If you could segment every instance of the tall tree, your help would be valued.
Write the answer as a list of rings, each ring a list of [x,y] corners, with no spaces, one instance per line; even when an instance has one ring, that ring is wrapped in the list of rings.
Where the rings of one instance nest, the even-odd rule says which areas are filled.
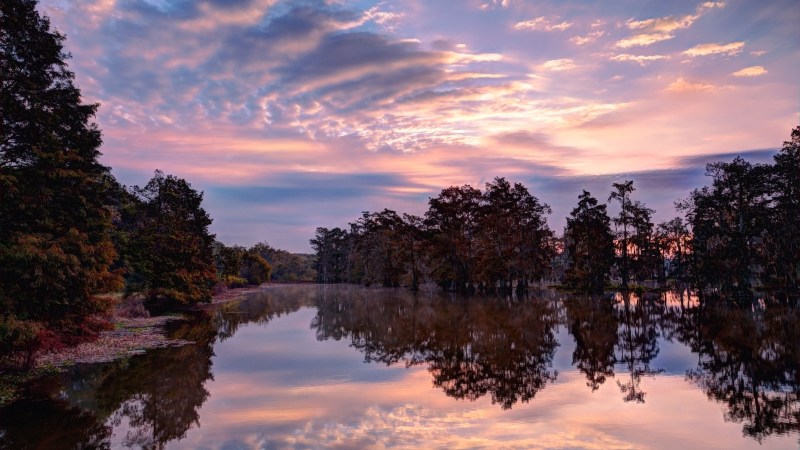
[[[652,221],[653,210],[647,207],[641,201],[633,201],[630,206],[631,216],[631,233],[628,237],[628,260],[629,274],[633,275],[638,283],[642,283],[646,279],[659,275],[662,271],[661,261],[655,237],[655,226]]]
[[[210,301],[212,288],[216,281],[216,268],[213,250],[214,236],[207,231],[212,221],[201,205],[203,194],[196,191],[185,180],[157,171],[145,187],[134,187],[133,191],[141,203],[136,229],[131,240],[132,246],[127,250],[131,256],[133,271],[139,275],[140,285],[131,286],[131,290],[144,292],[151,302],[168,306]]]
[[[781,150],[774,158],[775,162],[774,167],[775,208],[773,216],[772,237],[772,264],[768,264],[768,275],[772,276],[776,288],[785,290],[795,295],[800,291],[800,125],[792,130],[790,140],[784,142]]]
[[[499,177],[486,185],[482,198],[482,204],[479,227],[477,257],[480,262],[477,272],[490,289],[498,287],[502,290],[510,290],[515,281],[518,291],[525,291],[529,281],[540,280],[546,272],[553,255],[550,240],[552,233],[546,224],[546,214],[550,214],[550,208],[535,197],[520,183],[511,184],[504,178]]]
[[[682,218],[676,217],[668,221],[663,222],[658,225],[659,247],[662,253],[663,262],[661,264],[667,268],[666,275],[680,281],[688,281],[690,249],[689,242],[691,238],[691,234]]]
[[[444,288],[459,291],[474,289],[474,276],[476,261],[475,242],[479,229],[479,219],[481,211],[482,192],[468,185],[458,187],[451,187],[443,190],[438,197],[429,199],[429,208],[425,215],[425,224],[433,235],[431,244],[432,276]]]
[[[347,281],[351,281],[348,276],[349,269],[351,265],[350,260],[351,253],[348,247],[350,235],[347,231],[337,227],[332,229],[321,227],[317,227],[314,238],[309,241],[316,255],[315,267],[317,274],[317,282],[322,283],[338,283]]]
[[[365,284],[380,284],[385,287],[399,286],[404,269],[404,265],[400,258],[400,239],[404,225],[403,220],[394,210],[384,209],[383,211],[371,213],[363,212],[361,217],[352,226],[360,231],[355,242],[355,249],[364,265],[364,276],[362,280]]]
[[[696,280],[700,287],[717,287],[727,291],[749,292],[755,272],[765,264],[764,246],[760,245],[771,227],[770,210],[772,195],[769,179],[771,170],[769,166],[750,163],[737,156],[731,163],[720,162],[707,165],[707,174],[713,178],[712,186],[692,191],[690,199],[681,207],[687,210],[687,217],[692,226],[694,255]]]
[[[68,56],[63,50],[64,35],[50,30],[49,18],[39,15],[34,0],[4,0],[0,6],[0,180],[0,353],[9,353],[20,346],[35,347],[40,333],[46,328],[62,335],[91,334],[93,329],[86,326],[88,317],[107,308],[95,294],[117,286],[119,278],[107,270],[115,256],[110,235],[110,217],[104,180],[109,170],[98,162],[101,133],[92,120],[99,105],[82,103],[80,90],[73,84],[74,75],[67,67]]]
[[[620,211],[618,216],[612,220],[617,228],[617,247],[619,248],[620,258],[619,266],[622,285],[622,289],[627,289],[629,277],[629,257],[628,259],[629,243],[628,236],[629,226],[633,220],[633,213],[630,195],[635,189],[632,180],[627,180],[623,183],[613,183],[612,187],[616,190],[611,192],[609,197],[609,201],[616,200],[620,202]]]
[[[610,226],[610,219],[607,214],[605,204],[599,205],[597,200],[586,190],[580,195],[578,204],[567,219],[567,224],[564,235],[565,251],[568,261],[568,267],[565,273],[565,284],[573,288],[594,293],[602,292],[611,269],[614,256],[614,244]]]

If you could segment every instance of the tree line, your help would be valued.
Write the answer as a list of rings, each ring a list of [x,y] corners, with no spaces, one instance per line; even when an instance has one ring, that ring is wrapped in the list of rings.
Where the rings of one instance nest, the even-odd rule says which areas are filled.
[[[683,215],[657,224],[653,222],[654,210],[635,198],[633,181],[613,183],[605,203],[584,189],[566,221],[564,232],[559,237],[548,227],[546,217],[552,211],[522,185],[499,177],[486,184],[483,192],[468,185],[443,189],[439,195],[429,199],[428,209],[422,217],[392,211],[366,212],[343,228],[318,228],[310,242],[315,252],[318,283],[360,283],[366,285],[407,286],[416,291],[423,282],[433,282],[449,291],[524,292],[533,282],[552,281],[577,291],[596,293],[615,287],[625,290],[651,281],[664,286],[669,280],[688,283],[701,289],[749,297],[755,287],[797,297],[800,284],[800,127],[796,127],[775,157],[773,164],[753,164],[737,156],[733,161],[708,164],[706,170],[712,184],[694,190],[675,205]],[[618,204],[619,213],[612,217],[608,212],[608,203]]]
[[[65,61],[70,57],[63,50],[64,35],[50,30],[49,19],[36,11],[36,0],[4,0],[0,6],[0,259],[0,363],[30,365],[36,351],[90,339],[108,324],[107,315],[114,304],[114,297],[100,294],[123,291],[126,295],[141,294],[152,307],[168,308],[209,301],[215,289],[269,281],[273,267],[268,261],[275,260],[283,279],[310,278],[307,257],[277,250],[263,242],[249,249],[219,243],[209,231],[212,219],[202,206],[203,195],[183,179],[157,171],[145,186],[124,187],[112,175],[109,168],[99,164],[101,133],[93,119],[99,104],[85,104]]]

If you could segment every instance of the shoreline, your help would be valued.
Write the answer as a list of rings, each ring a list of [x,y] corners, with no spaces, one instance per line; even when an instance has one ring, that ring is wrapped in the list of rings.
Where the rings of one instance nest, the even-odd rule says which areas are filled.
[[[147,317],[121,317],[115,312],[113,319],[114,329],[101,332],[96,340],[36,356],[35,369],[61,370],[78,363],[94,363],[107,362],[143,353],[151,349],[190,344],[191,341],[167,338],[165,327],[168,322],[186,319],[180,315],[170,315]],[[263,285],[231,289],[213,296],[210,303],[197,304],[192,307],[199,310],[209,310],[219,305],[241,300],[248,294],[266,289],[271,285]]]

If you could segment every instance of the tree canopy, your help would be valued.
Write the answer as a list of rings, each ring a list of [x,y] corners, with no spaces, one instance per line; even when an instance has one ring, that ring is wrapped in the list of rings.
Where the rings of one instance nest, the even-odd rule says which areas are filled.
[[[38,13],[32,0],[5,0],[0,7],[0,170],[0,339],[3,353],[28,346],[36,347],[42,339],[41,333],[55,333],[56,337],[92,335],[96,330],[88,318],[107,309],[107,304],[95,295],[119,287],[120,277],[108,271],[116,253],[111,238],[111,221],[106,180],[109,170],[98,162],[101,133],[92,119],[99,105],[83,103],[80,91],[73,83],[74,75],[67,67],[68,56],[63,50],[64,36],[50,29],[49,20]]]
[[[196,191],[185,180],[156,171],[154,177],[143,187],[134,187],[132,191],[137,203],[136,214],[128,251],[131,269],[137,282],[130,286],[130,290],[145,292],[148,300],[170,304],[188,304],[210,301],[217,274],[213,251],[214,235],[207,232],[212,220],[201,206],[203,194]]]

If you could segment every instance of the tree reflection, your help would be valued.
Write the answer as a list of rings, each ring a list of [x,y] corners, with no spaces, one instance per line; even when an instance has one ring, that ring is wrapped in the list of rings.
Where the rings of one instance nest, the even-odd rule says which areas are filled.
[[[71,449],[109,449],[108,440],[111,434],[111,428],[105,425],[91,412],[72,405],[67,400],[56,398],[44,400],[26,399],[19,400],[0,409],[0,449],[46,449],[50,450]]]
[[[614,367],[617,361],[615,354],[615,348],[617,343],[619,323],[614,311],[614,305],[613,298],[594,296],[590,297],[574,296],[565,300],[565,305],[568,329],[575,339],[576,347],[573,353],[572,362],[587,377],[587,384],[594,392],[610,377],[614,377]]]
[[[110,418],[112,424],[117,425],[126,420],[129,428],[123,443],[128,447],[159,448],[169,441],[183,438],[190,427],[199,425],[199,416],[197,411],[209,395],[203,384],[212,378],[211,361],[215,331],[201,322],[182,323],[176,335],[192,338],[196,344],[165,349],[152,357],[132,359],[125,370],[108,379],[97,388],[98,403],[109,408],[119,405]]]
[[[698,325],[695,333],[687,342],[699,356],[698,368],[687,372],[687,378],[703,389],[709,397],[724,404],[726,408],[725,420],[744,423],[743,432],[759,440],[773,433],[782,434],[800,431],[800,310],[778,305],[757,305],[752,307],[732,308],[728,306],[711,304],[695,310],[693,320]]]
[[[548,383],[556,379],[557,373],[552,367],[552,360],[557,344],[553,330],[558,321],[555,303],[542,297],[522,300],[477,297],[467,298],[434,294],[413,295],[402,291],[385,291],[379,300],[367,296],[368,290],[339,290],[318,298],[318,314],[312,323],[319,339],[351,339],[351,345],[364,353],[366,362],[382,362],[389,365],[401,362],[408,366],[425,364],[433,377],[433,383],[454,398],[475,400],[489,393],[493,402],[508,410],[518,401],[527,402]]]
[[[221,305],[214,310],[212,321],[213,327],[217,332],[217,336],[222,342],[233,336],[238,330],[241,325],[249,323],[266,324],[274,319],[296,311],[303,307],[313,306],[317,291],[323,291],[326,286],[289,285],[254,292],[241,301]]]
[[[617,362],[626,366],[629,373],[629,380],[623,382],[618,380],[617,384],[625,395],[623,401],[630,402],[644,403],[645,392],[641,390],[640,385],[642,377],[651,377],[664,371],[651,368],[650,363],[658,354],[658,326],[663,306],[656,301],[657,296],[645,296],[624,292],[619,295],[618,305],[614,308],[614,313],[619,324],[615,358]]]

